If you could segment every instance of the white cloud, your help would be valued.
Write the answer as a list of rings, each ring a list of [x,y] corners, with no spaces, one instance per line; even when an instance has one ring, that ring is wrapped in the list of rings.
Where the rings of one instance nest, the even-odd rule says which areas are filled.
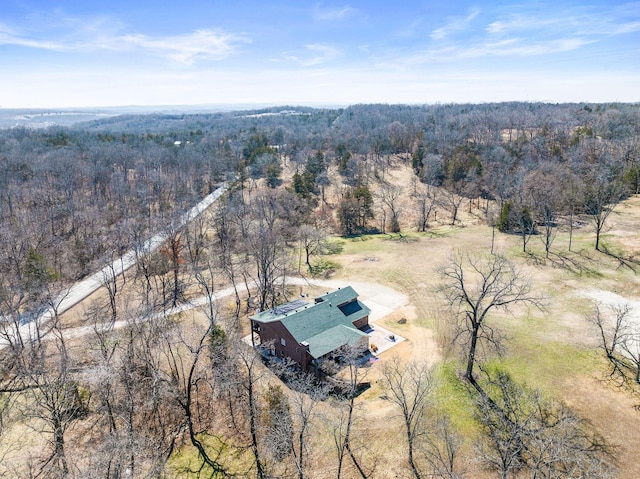
[[[49,24],[43,14],[32,22],[0,22],[0,45],[19,45],[24,56],[0,75],[0,88],[10,93],[2,104],[31,102],[29,106],[64,106],[112,104],[265,103],[281,104],[398,102],[411,103],[442,101],[542,100],[569,101],[576,98],[593,101],[623,100],[638,101],[637,48],[631,35],[618,42],[604,42],[611,37],[640,31],[640,3],[631,8],[577,7],[571,10],[533,8],[526,5],[500,7],[499,15],[492,16],[488,6],[479,11],[462,10],[462,16],[443,19],[432,32],[425,26],[434,19],[406,18],[401,30],[392,22],[370,34],[337,22],[364,13],[347,5],[335,8],[325,5],[309,6],[306,12],[317,21],[334,21],[336,25],[306,32],[304,42],[296,44],[283,30],[285,46],[265,37],[251,63],[239,61],[217,63],[207,62],[232,57],[252,38],[217,29],[185,30],[172,35],[152,34],[151,30],[135,29],[109,16],[73,17],[52,14]],[[119,52],[137,54],[135,65],[127,55],[90,55],[98,59],[87,66],[88,54],[79,59],[71,55],[57,55],[54,62],[29,62],[26,48],[65,52]],[[159,57],[191,68],[158,68],[143,57]],[[51,65],[61,65],[54,76],[45,71]],[[265,30],[244,27],[256,37]],[[594,58],[607,58],[606,71]],[[585,73],[603,70],[598,78]],[[416,41],[397,37],[412,34]],[[584,47],[597,42],[596,49]],[[181,24],[173,21],[172,29]]]
[[[480,12],[479,10],[473,10],[465,17],[449,17],[447,24],[432,31],[430,37],[435,40],[441,40],[456,32],[465,31],[469,27],[472,20],[477,17]]]
[[[514,58],[523,58],[549,55],[576,50],[594,41],[583,38],[563,38],[544,40],[533,40],[526,38],[512,37],[467,44],[450,44],[440,47],[435,47],[408,53],[404,55],[395,54],[379,59],[377,67],[382,68],[410,68],[417,65],[438,64],[458,65],[462,62],[473,59],[510,57]]]
[[[305,67],[315,66],[326,63],[342,55],[342,51],[335,47],[330,45],[318,43],[305,45],[305,50],[303,53],[295,54],[286,54],[285,58],[289,60],[294,61]]]
[[[618,25],[613,29],[611,30],[611,34],[623,34],[636,32],[640,31],[640,21],[636,21],[634,22],[630,22]]]
[[[64,43],[56,42],[52,41],[40,40],[25,38],[4,32],[0,32],[0,45],[11,45],[39,49],[58,51],[62,51],[66,49]]]
[[[452,54],[458,58],[477,58],[489,56],[512,56],[525,57],[543,55],[569,51],[577,49],[592,42],[588,40],[579,38],[564,38],[545,41],[536,41],[532,42],[526,39],[511,38],[513,39],[506,39],[496,42],[488,42],[475,46],[459,49]]]
[[[472,58],[495,57],[527,57],[551,55],[578,50],[588,45],[598,43],[609,37],[640,31],[640,3],[635,3],[639,8],[636,12],[629,8],[604,8],[591,6],[575,7],[570,10],[556,9],[543,9],[519,5],[502,12],[502,15],[486,23],[483,31],[474,30],[472,35],[462,35],[446,43],[446,49],[441,48],[440,42],[433,43],[430,47],[408,55],[409,60],[402,60],[403,65],[413,60],[424,63],[435,62],[452,62]],[[431,32],[431,39],[438,41],[444,39],[456,32],[470,30],[470,23],[479,14],[477,10],[464,17],[450,18],[448,24]]]
[[[487,33],[494,35],[505,35],[514,34],[521,35],[525,32],[534,32],[539,35],[590,35],[609,36],[625,34],[640,31],[640,3],[636,3],[637,9],[633,13],[625,9],[603,9],[599,10],[575,9],[568,11],[549,10],[544,12],[534,11],[509,15],[490,23],[486,28]]]
[[[405,26],[401,29],[396,32],[397,36],[401,38],[410,38],[416,35],[420,31],[420,27],[425,19],[419,18],[409,24]]]
[[[15,28],[3,22],[0,22],[0,35],[14,35],[17,33],[16,32]]]
[[[217,30],[203,29],[179,35],[167,36],[150,36],[139,33],[119,33],[123,26],[104,17],[97,17],[84,21],[78,18],[64,17],[53,21],[53,33],[20,31],[0,23],[0,45],[7,45],[62,52],[87,52],[105,50],[124,52],[142,52],[170,59],[180,63],[190,65],[200,60],[221,60],[231,55],[240,44],[250,42],[249,38],[243,35],[236,35]]]
[[[486,31],[491,34],[500,34],[521,33],[524,31],[539,30],[553,26],[558,25],[560,20],[556,18],[543,19],[537,18],[533,15],[514,15],[505,20],[498,20],[491,23],[486,27]],[[568,21],[566,17],[564,21]]]
[[[196,61],[202,59],[220,60],[226,58],[235,50],[236,44],[247,40],[242,37],[209,30],[199,30],[192,33],[183,35],[166,37],[151,37],[139,34],[129,35],[117,38],[115,44],[120,43],[123,49],[133,48],[147,51],[156,55],[167,57],[184,64],[192,64]]]
[[[313,10],[313,15],[317,20],[328,21],[336,21],[343,20],[349,17],[357,12],[357,10],[348,5],[340,7],[326,8],[320,5],[316,5]]]

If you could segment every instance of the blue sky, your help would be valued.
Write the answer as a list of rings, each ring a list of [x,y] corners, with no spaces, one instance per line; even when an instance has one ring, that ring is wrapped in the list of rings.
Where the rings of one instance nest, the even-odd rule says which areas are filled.
[[[347,3],[288,1],[155,0],[103,1],[7,0],[0,11],[0,107],[75,107],[141,105],[190,105],[205,104],[338,105],[379,102],[420,104],[441,102],[540,101],[640,101],[640,2],[604,1],[530,1],[492,0],[479,2],[461,1],[354,1]]]

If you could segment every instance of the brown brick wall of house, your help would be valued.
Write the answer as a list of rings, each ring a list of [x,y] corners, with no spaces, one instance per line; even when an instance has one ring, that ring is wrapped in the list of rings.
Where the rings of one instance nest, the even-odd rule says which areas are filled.
[[[266,323],[261,323],[253,322],[260,326],[260,338],[262,345],[272,341],[273,343],[273,349],[277,357],[288,357],[298,363],[302,368],[306,370],[312,358],[310,356],[304,347],[298,343],[280,321]],[[285,342],[285,345],[282,344],[282,338]]]
[[[360,319],[354,322],[353,325],[360,330],[365,331],[369,329],[368,318],[368,316],[365,317]]]

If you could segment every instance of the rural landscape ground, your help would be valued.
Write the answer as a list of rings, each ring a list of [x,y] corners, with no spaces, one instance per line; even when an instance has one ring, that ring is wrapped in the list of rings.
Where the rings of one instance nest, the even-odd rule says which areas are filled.
[[[534,237],[529,253],[522,253],[518,236],[498,235],[494,247],[517,263],[531,282],[535,291],[545,297],[544,312],[523,309],[493,320],[493,324],[505,334],[507,351],[503,365],[528,384],[562,400],[592,422],[610,443],[616,446],[620,477],[634,477],[640,473],[640,459],[636,452],[640,446],[640,416],[638,412],[639,398],[623,387],[619,387],[608,379],[609,369],[598,346],[598,331],[587,319],[593,306],[594,292],[610,292],[638,305],[640,286],[637,259],[640,254],[640,197],[634,197],[618,205],[610,219],[605,238],[607,248],[632,261],[624,263],[616,257],[595,251],[593,229],[586,219],[582,219],[582,227],[574,234],[572,251],[568,251],[568,231],[561,232],[556,239],[550,257],[545,259],[543,244]],[[492,239],[492,230],[479,221],[472,208],[455,228],[445,224],[434,224],[428,234],[384,235],[346,240],[336,278],[355,281],[372,280],[406,294],[410,304],[383,319],[381,324],[407,338],[406,342],[389,351],[387,356],[398,355],[404,359],[425,359],[434,365],[451,357],[450,332],[451,315],[443,309],[443,301],[437,290],[440,283],[437,270],[454,250],[469,252],[490,251]],[[380,391],[374,388],[363,397],[369,417],[385,423],[389,409],[380,398]],[[451,407],[459,413],[466,414],[456,408],[465,407],[458,404]],[[604,310],[613,304],[601,301]],[[402,317],[408,320],[406,324],[397,324]]]
[[[609,369],[598,346],[598,331],[587,319],[597,298],[605,312],[615,298],[638,303],[640,242],[637,226],[640,222],[640,197],[632,197],[617,206],[609,220],[603,240],[607,254],[593,250],[594,233],[587,217],[579,218],[573,234],[571,252],[567,228],[560,229],[549,256],[545,257],[543,243],[534,237],[524,254],[519,236],[496,233],[483,220],[484,213],[475,201],[466,204],[457,224],[452,226],[443,211],[425,233],[382,234],[332,239],[343,247],[341,252],[329,257],[336,267],[323,278],[312,278],[308,275],[294,279],[291,294],[302,292],[313,295],[331,287],[350,284],[361,294],[361,299],[385,305],[373,322],[407,339],[380,355],[380,360],[369,368],[366,379],[372,386],[358,397],[356,431],[366,446],[365,461],[375,465],[376,477],[387,477],[384,471],[395,470],[402,453],[402,437],[399,417],[378,382],[383,364],[396,358],[404,362],[426,360],[445,383],[438,395],[437,408],[448,411],[469,439],[464,446],[464,461],[474,470],[474,433],[472,403],[455,377],[463,368],[457,360],[458,353],[452,345],[453,315],[446,308],[438,289],[441,283],[438,270],[454,252],[488,253],[492,248],[515,262],[532,284],[533,291],[543,299],[543,310],[518,308],[505,315],[490,317],[491,324],[504,336],[502,357],[491,357],[521,382],[565,403],[591,422],[614,449],[621,477],[634,477],[640,473],[639,397],[608,378]],[[105,291],[99,291],[63,315],[64,330],[74,348],[81,352],[91,328],[85,324],[86,313],[93,303],[104,299]],[[331,448],[330,437],[320,434],[316,450],[326,452],[313,455],[315,477],[323,477],[331,471],[327,453]],[[388,182],[409,185],[411,171],[397,164],[389,170]],[[183,314],[185,327],[198,318],[197,308]],[[187,449],[175,458],[175,464],[184,464],[193,455]],[[84,421],[72,428],[69,433],[82,435],[89,422]],[[268,373],[263,383],[279,383],[279,379]],[[407,199],[403,212],[408,218],[412,214]],[[223,309],[230,296],[222,296],[218,301]],[[248,332],[248,321],[244,318],[243,329]]]
[[[363,105],[336,110],[282,109],[237,113],[124,115],[70,127],[0,129],[0,477],[119,479],[126,477],[181,478],[225,477],[372,478],[397,477],[599,479],[640,477],[640,374],[640,234],[640,174],[637,105],[513,104],[409,106]],[[295,368],[281,368],[252,348],[250,316],[295,299],[310,298],[350,285],[370,309],[370,356],[360,363],[335,340],[307,376]],[[408,435],[391,381],[399,377],[420,403]],[[484,317],[461,292],[474,297],[496,286],[484,299],[503,294]],[[296,349],[304,338],[259,338]],[[610,331],[619,318],[626,320],[612,350]],[[484,267],[494,268],[481,282]]]

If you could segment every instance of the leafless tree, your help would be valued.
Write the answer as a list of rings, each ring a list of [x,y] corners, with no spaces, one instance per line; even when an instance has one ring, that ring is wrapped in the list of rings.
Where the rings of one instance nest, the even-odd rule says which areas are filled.
[[[258,354],[254,349],[242,344],[238,346],[237,355],[237,359],[241,366],[244,377],[238,379],[242,388],[244,391],[247,403],[249,427],[249,433],[256,477],[259,479],[265,479],[267,475],[265,460],[262,453],[260,433],[260,425],[259,421],[260,417],[259,398],[258,384],[264,376],[265,371]]]
[[[162,313],[141,319],[131,317],[127,332],[129,336],[126,341],[125,360],[121,380],[124,384],[127,440],[133,444],[132,457],[136,462],[128,467],[134,472],[133,464],[142,471],[144,466],[154,473],[162,471],[175,448],[180,434],[184,429],[184,412],[177,403],[170,370],[167,366],[169,350],[166,345],[173,341],[178,342],[179,326],[174,317]]]
[[[184,414],[176,400],[179,381],[172,382],[171,356],[166,344],[180,345],[174,323],[161,314],[131,306],[122,309],[121,320],[127,324],[119,329],[113,328],[109,321],[104,322],[96,315],[93,341],[95,354],[90,367],[85,367],[82,377],[92,392],[92,404],[96,414],[95,427],[91,429],[92,440],[96,443],[96,454],[90,458],[90,465],[103,467],[107,478],[121,478],[128,474],[139,475],[146,474],[151,476],[160,474],[176,445],[180,432],[185,429]],[[89,311],[90,317],[94,317],[95,312]]]
[[[451,225],[455,225],[458,218],[458,213],[464,199],[464,198],[460,193],[462,186],[461,184],[455,184],[441,189],[441,194],[438,196],[441,206],[451,212]]]
[[[448,305],[458,318],[459,331],[457,337],[466,346],[466,368],[464,376],[472,385],[479,387],[472,373],[477,360],[478,348],[488,343],[498,346],[496,334],[487,321],[494,310],[508,311],[510,307],[519,304],[528,304],[541,308],[541,301],[532,294],[530,285],[523,273],[504,257],[499,255],[472,255],[458,252],[453,254],[449,262],[439,269],[439,274],[444,281],[439,290],[444,296]]]
[[[0,366],[0,465],[6,464],[5,459],[8,455],[17,451],[20,447],[19,442],[14,440],[8,442],[6,433],[17,419],[19,409],[17,406],[24,385],[15,369],[15,363],[12,361],[4,361]],[[0,477],[10,477],[4,467],[0,466]]]
[[[460,465],[460,451],[464,443],[462,436],[456,431],[448,416],[440,414],[435,416],[433,421],[429,423],[429,434],[425,435],[420,448],[420,452],[428,465],[430,470],[430,477],[446,479],[461,479],[465,476]]]
[[[361,364],[362,348],[349,346],[345,346],[339,350],[340,362],[346,367],[347,376],[343,385],[343,399],[339,404],[338,419],[332,431],[338,459],[337,479],[341,478],[344,471],[344,460],[348,457],[355,469],[358,476],[365,479],[372,473],[365,469],[355,447],[353,429],[356,417],[356,396],[366,373]]]
[[[215,397],[220,403],[222,407],[226,407],[230,422],[230,427],[239,434],[244,434],[246,419],[249,415],[243,382],[240,380],[243,376],[241,361],[237,361],[235,345],[241,341],[240,334],[237,328],[230,328],[224,329],[218,326],[211,333],[209,358]]]
[[[561,185],[564,195],[564,206],[568,214],[569,224],[569,239],[568,250],[571,251],[573,242],[574,221],[577,208],[583,203],[584,184],[577,175],[568,173]]]
[[[297,236],[305,256],[305,263],[310,273],[313,269],[310,260],[311,256],[318,253],[321,249],[327,235],[324,230],[315,226],[307,224],[302,224],[298,229]]]
[[[190,264],[198,265],[202,254],[206,244],[206,233],[207,229],[212,222],[212,220],[209,213],[205,211],[191,220],[184,229],[183,235]]]
[[[27,396],[26,400],[23,404],[23,414],[30,426],[46,435],[50,448],[48,456],[44,458],[40,466],[40,473],[47,477],[67,477],[71,469],[68,458],[66,434],[71,425],[86,413],[86,406],[80,396],[77,379],[73,374],[73,367],[62,332],[55,325],[50,333],[50,337],[47,341],[31,342],[21,356],[20,372]]]
[[[168,261],[171,278],[170,283],[170,294],[165,304],[173,308],[177,307],[178,303],[184,301],[184,291],[185,287],[181,274],[183,265],[185,261],[183,257],[184,242],[181,230],[172,226],[167,230],[167,239],[166,243],[161,249],[162,253]]]
[[[294,436],[291,446],[297,472],[298,479],[305,479],[309,467],[310,445],[310,437],[313,425],[317,415],[317,406],[327,397],[329,390],[329,384],[318,382],[312,374],[298,372],[287,380],[291,390],[290,402],[291,406],[291,414],[293,418]]]
[[[477,452],[482,461],[497,472],[501,478],[516,477],[519,472],[527,471],[532,478],[587,478],[614,477],[615,469],[611,463],[611,449],[587,421],[580,418],[563,404],[545,399],[539,391],[529,389],[518,384],[506,373],[500,371],[488,382],[486,395],[476,396],[476,417],[484,432],[484,440],[478,445]]]
[[[239,320],[241,308],[241,298],[238,288],[238,284],[241,276],[240,271],[241,267],[240,263],[242,256],[238,255],[237,243],[240,238],[240,233],[242,226],[233,221],[234,216],[232,210],[232,204],[230,200],[221,200],[216,208],[211,226],[214,232],[214,236],[211,241],[207,246],[209,250],[208,254],[214,256],[217,260],[218,267],[222,274],[232,285],[234,291],[235,305],[235,310],[234,317]]]
[[[401,230],[400,222],[399,220],[401,211],[398,201],[402,193],[402,188],[398,186],[382,183],[378,196],[385,210],[385,218],[387,209],[389,211],[390,221],[390,229],[392,233],[399,233]],[[383,232],[385,232],[386,225],[383,225]]]
[[[135,270],[134,283],[140,288],[140,298],[146,308],[151,308],[155,305],[154,292],[158,289],[156,286],[156,278],[155,255],[151,250],[150,246],[147,241],[142,238],[137,234],[134,243],[133,250],[135,257]]]
[[[96,305],[85,312],[85,318],[93,325],[94,340],[90,340],[89,352],[95,352],[95,357],[91,365],[86,367],[84,373],[84,380],[93,392],[94,399],[99,416],[104,417],[109,433],[115,433],[118,429],[116,408],[117,400],[117,380],[118,376],[116,362],[116,354],[119,348],[119,342],[113,331],[114,324],[110,320],[110,315],[105,313],[101,307]]]
[[[412,196],[418,211],[417,227],[419,232],[425,232],[429,226],[429,220],[432,212],[437,203],[438,199],[436,192],[436,189],[428,185],[417,187]]]
[[[245,241],[248,253],[252,260],[255,269],[250,274],[258,291],[259,308],[263,311],[275,305],[279,292],[279,282],[283,282],[287,269],[287,251],[282,237],[275,228],[268,228],[264,222],[260,221],[249,229],[248,236]]]
[[[606,221],[622,197],[622,185],[619,181],[600,169],[600,171],[596,171],[585,183],[584,198],[584,210],[591,218],[595,228],[596,237],[595,244],[595,249],[600,252],[600,240]]]
[[[413,475],[417,479],[431,477],[454,479],[462,477],[458,465],[459,450],[462,442],[461,438],[454,430],[447,417],[436,412],[433,394],[435,386],[431,372],[425,362],[412,362],[402,365],[398,359],[384,363],[382,375],[382,386],[386,392],[384,397],[400,411],[407,447],[407,459]]]
[[[164,348],[168,366],[168,382],[166,386],[171,392],[171,397],[177,404],[183,412],[182,422],[187,432],[191,445],[196,448],[201,464],[197,471],[202,472],[206,467],[211,476],[222,476],[226,474],[224,466],[220,462],[219,458],[221,451],[209,448],[201,439],[209,424],[202,416],[205,410],[197,399],[213,396],[206,367],[201,366],[200,362],[207,358],[207,351],[212,334],[216,327],[215,316],[208,316],[205,328],[198,328],[194,325],[190,328],[184,328],[198,331],[186,331],[176,330],[170,335],[165,338]],[[207,312],[211,312],[210,305]]]
[[[400,410],[407,446],[408,463],[415,478],[419,479],[425,477],[416,461],[415,454],[415,448],[420,437],[426,433],[425,428],[426,415],[431,404],[432,380],[430,371],[426,363],[411,363],[403,365],[397,360],[385,362],[382,373],[382,379],[383,387],[386,391],[386,399]]]
[[[640,327],[629,318],[633,310],[629,304],[615,306],[610,309],[615,318],[611,322],[602,311],[600,306],[596,304],[587,319],[598,328],[600,339],[600,346],[604,351],[607,358],[611,365],[611,377],[616,376],[625,381],[630,378],[636,385],[640,384]]]
[[[293,450],[294,435],[293,424],[290,402],[282,387],[278,384],[270,384],[262,395],[263,400],[265,405],[262,414],[261,420],[263,433],[260,441],[264,444],[264,448],[271,457],[274,462],[282,463],[284,459],[291,455]]]
[[[117,320],[118,312],[117,304],[118,288],[118,276],[116,273],[114,263],[114,254],[105,259],[104,266],[101,271],[101,283],[107,292],[109,300],[109,305],[111,313],[111,321],[113,324]]]

